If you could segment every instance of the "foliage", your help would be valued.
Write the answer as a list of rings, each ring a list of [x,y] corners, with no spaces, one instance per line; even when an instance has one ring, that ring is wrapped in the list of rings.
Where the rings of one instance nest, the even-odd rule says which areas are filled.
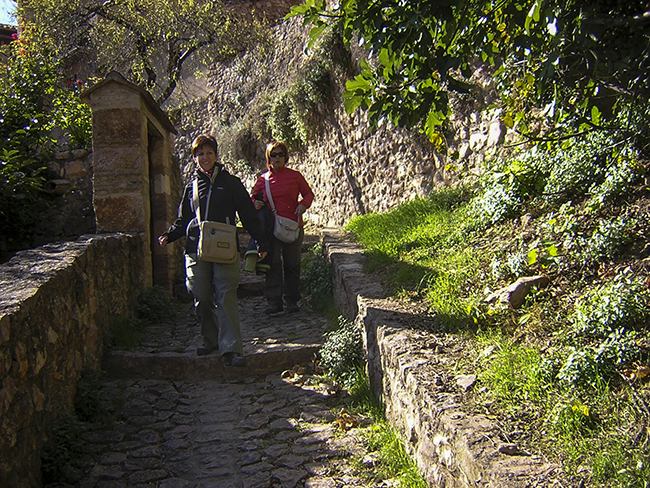
[[[643,486],[650,470],[647,459],[650,438],[647,434],[650,366],[648,321],[650,298],[643,247],[649,230],[647,192],[640,178],[643,174],[643,158],[624,138],[591,134],[569,145],[562,142],[522,150],[487,166],[477,178],[477,185],[406,203],[384,214],[353,217],[346,228],[363,247],[371,269],[383,283],[398,283],[392,293],[418,311],[424,302],[435,315],[426,327],[452,334],[463,344],[457,360],[445,372],[452,374],[476,372],[481,387],[465,393],[470,408],[492,413],[521,447],[540,453],[561,464],[567,475],[592,486],[612,487]],[[530,291],[520,309],[485,300],[495,290],[505,289],[516,278],[540,274],[549,278],[549,287]],[[496,194],[510,194],[512,199],[497,198]]]
[[[641,357],[641,349],[637,343],[638,337],[635,330],[643,330],[650,315],[648,305],[650,301],[650,293],[642,284],[629,278],[624,273],[610,281],[590,289],[577,300],[573,313],[569,318],[571,325],[571,333],[577,337],[576,346],[572,346],[571,351],[558,374],[558,378],[571,385],[594,384],[617,376],[623,367],[630,364]]]
[[[480,189],[470,208],[471,216],[485,225],[494,224],[523,214],[576,200],[588,200],[589,209],[596,211],[625,192],[627,186],[637,181],[642,172],[638,162],[638,154],[629,144],[614,137],[601,134],[591,134],[570,143],[549,145],[544,148],[535,147],[488,163],[487,169],[480,181]]]
[[[305,271],[305,275],[307,282],[306,290],[309,290],[309,302],[312,308],[316,311],[323,312],[328,308],[333,300],[332,265],[326,259],[323,253],[323,244],[320,242],[310,250],[309,260],[306,262]]]
[[[319,122],[323,117],[329,107],[327,103],[336,92],[334,78],[337,71],[347,69],[350,62],[350,52],[343,47],[340,36],[335,29],[327,29],[311,51],[299,75],[286,90],[276,95],[270,103],[267,125],[273,139],[283,141],[291,148],[306,146],[317,133]]]
[[[94,0],[26,0],[20,2],[18,12],[34,19],[36,24],[49,32],[56,51],[64,63],[72,63],[81,59],[91,64],[92,74],[102,77],[114,70],[123,73],[127,78],[151,92],[160,104],[168,99],[182,80],[185,66],[228,58],[252,45],[264,29],[264,22],[258,19],[249,21],[224,8],[220,0],[187,1],[171,0],[134,0],[130,2]]]
[[[417,467],[406,451],[401,441],[394,431],[387,422],[378,422],[365,432],[365,436],[368,444],[368,451],[376,455],[378,460],[377,464],[374,466],[376,473],[373,477],[374,480],[390,479],[397,479],[400,487],[407,488],[426,488],[428,485],[418,472]]]
[[[574,332],[578,334],[584,334],[595,337],[602,337],[621,328],[631,329],[643,326],[650,315],[650,293],[644,285],[632,279],[623,272],[612,280],[604,283],[589,290],[578,299],[571,320]]]
[[[92,116],[90,107],[80,101],[80,96],[87,83],[80,80],[69,80],[65,80],[69,89],[58,90],[52,101],[52,105],[54,112],[54,126],[63,130],[64,134],[68,139],[67,146],[70,149],[90,148],[92,145]]]
[[[179,308],[177,303],[161,286],[154,286],[145,290],[139,298],[136,308],[136,314],[137,318],[147,323],[151,323],[168,320],[172,319],[178,312]]]
[[[105,345],[122,349],[131,350],[135,349],[141,342],[144,334],[144,330],[149,324],[171,320],[179,311],[179,303],[159,286],[154,286],[145,290],[138,298],[133,317],[118,315],[113,316],[105,340]]]
[[[74,400],[74,407],[77,418],[83,422],[98,422],[108,420],[113,412],[113,407],[109,399],[105,390],[102,390],[101,381],[104,373],[100,370],[86,367],[82,371],[81,376],[78,382]]]
[[[320,365],[328,375],[346,385],[350,383],[355,379],[357,370],[365,365],[365,356],[362,343],[361,333],[357,326],[340,315],[338,327],[336,330],[326,333],[324,343],[319,352],[320,360]]]
[[[110,327],[106,334],[104,341],[107,346],[120,349],[133,350],[141,343],[143,336],[143,330],[146,325],[142,319],[131,318],[120,315],[114,315],[111,320]]]
[[[557,378],[572,386],[596,385],[600,381],[616,378],[621,367],[632,362],[640,357],[640,350],[636,342],[636,333],[621,328],[612,332],[598,347],[592,346],[586,346],[578,348],[574,348],[558,373]]]
[[[65,469],[70,463],[70,461],[82,454],[85,443],[82,438],[82,434],[85,430],[85,426],[74,417],[63,412],[50,426],[50,432],[47,441],[43,447],[41,454],[41,467],[43,482],[45,484],[53,483],[61,481],[68,481],[65,476]]]
[[[360,75],[347,83],[346,108],[350,113],[359,107],[367,111],[373,125],[386,116],[397,126],[418,127],[438,146],[444,141],[439,128],[451,115],[450,93],[471,93],[477,62],[489,66],[502,98],[504,123],[531,137],[562,137],[575,131],[602,129],[615,130],[637,139],[640,148],[647,139],[647,131],[636,133],[615,122],[618,113],[641,110],[648,103],[650,38],[646,26],[647,2],[528,0],[466,0],[458,2],[404,2],[400,0],[347,0],[332,4],[323,0],[307,0],[304,4],[292,8],[292,15],[303,17],[305,24],[312,24],[311,38],[315,40],[329,23],[336,22],[347,42],[357,41],[369,50],[371,61],[362,63]],[[532,124],[532,118],[540,114],[542,108],[547,125]]]
[[[41,190],[47,174],[46,162],[57,144],[50,134],[57,123],[61,121],[63,130],[69,130],[72,147],[87,147],[90,142],[90,109],[79,102],[79,92],[83,87],[83,82],[75,83],[72,88],[59,84],[58,65],[50,42],[41,31],[28,24],[22,23],[20,36],[1,50],[6,60],[0,73],[0,232],[4,246],[10,249],[19,249],[28,246],[36,224],[52,202]]]
[[[239,176],[240,178],[246,176],[251,176],[255,175],[255,172],[250,163],[250,162],[244,159],[236,159],[232,156],[232,152],[221,156],[221,163],[225,165],[226,169],[232,174]]]

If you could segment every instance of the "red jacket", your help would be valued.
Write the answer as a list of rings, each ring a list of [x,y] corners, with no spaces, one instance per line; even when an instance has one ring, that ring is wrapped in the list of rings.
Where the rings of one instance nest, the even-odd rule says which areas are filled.
[[[270,174],[269,181],[272,196],[276,210],[279,215],[294,220],[298,220],[295,211],[297,206],[301,204],[307,208],[311,206],[314,198],[314,194],[303,176],[300,172],[286,167],[282,167],[277,171],[268,170]],[[252,192],[252,196],[263,192],[265,204],[271,209],[266,191],[265,178],[265,173],[258,178]],[[301,226],[304,224],[301,217],[299,222]]]

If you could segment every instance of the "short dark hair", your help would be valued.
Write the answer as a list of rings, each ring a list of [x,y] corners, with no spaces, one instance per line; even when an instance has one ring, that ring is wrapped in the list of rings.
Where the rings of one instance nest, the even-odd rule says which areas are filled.
[[[192,143],[191,149],[192,151],[192,156],[195,157],[197,152],[202,146],[207,145],[211,147],[214,151],[216,156],[218,153],[218,145],[216,139],[210,135],[203,134],[196,137]]]
[[[289,159],[289,156],[287,146],[282,142],[276,141],[272,141],[267,144],[266,149],[266,156],[267,168],[269,169],[271,168],[270,161],[270,153],[275,149],[280,149],[285,155],[285,160],[284,158],[285,166]]]

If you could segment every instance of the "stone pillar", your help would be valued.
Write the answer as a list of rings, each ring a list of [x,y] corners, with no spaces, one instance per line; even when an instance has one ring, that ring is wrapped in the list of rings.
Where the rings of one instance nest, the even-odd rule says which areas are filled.
[[[149,286],[156,283],[171,292],[175,273],[169,271],[179,268],[172,261],[175,257],[172,249],[157,247],[156,236],[166,230],[175,217],[179,196],[173,183],[181,179],[175,176],[179,169],[172,164],[173,135],[177,132],[166,115],[145,90],[127,81],[118,73],[112,72],[101,82],[83,93],[83,101],[91,107],[93,116],[93,202],[98,232],[135,232],[143,234],[143,242],[148,243],[144,253],[145,261],[142,268],[143,280]]]

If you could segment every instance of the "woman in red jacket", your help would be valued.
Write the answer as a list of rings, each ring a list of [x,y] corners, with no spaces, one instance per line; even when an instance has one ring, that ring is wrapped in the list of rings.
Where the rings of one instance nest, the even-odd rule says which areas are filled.
[[[298,302],[301,298],[300,289],[300,271],[301,251],[304,234],[302,214],[312,205],[314,194],[301,173],[285,166],[289,158],[286,145],[281,142],[270,142],[266,148],[266,157],[268,172],[259,177],[252,191],[252,196],[263,194],[263,200],[252,199],[257,210],[266,205],[271,209],[266,188],[267,176],[271,195],[277,215],[297,221],[299,225],[298,239],[290,243],[283,242],[273,236],[269,236],[270,249],[269,256],[271,268],[267,271],[265,292],[268,303],[267,314],[275,314],[283,311],[283,297],[287,313],[299,312]]]

